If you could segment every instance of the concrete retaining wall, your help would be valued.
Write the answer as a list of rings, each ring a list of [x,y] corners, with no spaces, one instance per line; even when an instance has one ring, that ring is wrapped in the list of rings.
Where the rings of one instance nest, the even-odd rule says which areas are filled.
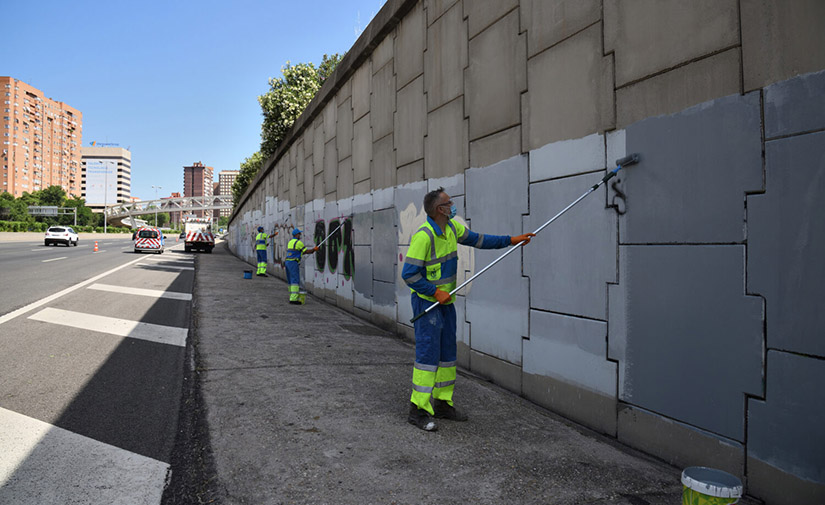
[[[598,181],[617,158],[638,151],[643,159],[571,210],[525,248],[479,278],[457,298],[460,364],[560,414],[680,466],[703,465],[725,469],[745,479],[750,494],[776,504],[825,502],[825,343],[825,283],[825,211],[818,201],[825,192],[825,90],[825,4],[817,1],[720,0],[643,2],[614,0],[399,0],[386,3],[253,183],[230,222],[229,242],[235,253],[253,262],[252,235],[257,225],[281,230],[270,253],[270,271],[281,276],[287,241],[294,226],[305,230],[305,243],[316,243],[344,222],[319,255],[309,257],[302,266],[307,289],[331,303],[412,339],[409,291],[399,276],[411,235],[425,219],[422,202],[425,193],[442,185],[459,208],[460,219],[478,232],[516,235],[536,228]],[[501,254],[459,246],[459,283]]]

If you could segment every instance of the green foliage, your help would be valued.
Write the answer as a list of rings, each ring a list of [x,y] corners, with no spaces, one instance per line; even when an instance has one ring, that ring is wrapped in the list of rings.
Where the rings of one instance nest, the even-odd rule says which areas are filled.
[[[236,207],[244,193],[261,168],[265,160],[274,154],[295,122],[304,111],[323,84],[332,74],[344,56],[338,53],[331,55],[324,54],[320,65],[316,68],[313,63],[300,63],[293,65],[288,61],[282,69],[282,77],[269,79],[269,92],[257,97],[262,110],[263,118],[261,129],[261,149],[240,164],[240,173],[233,184],[232,190],[234,203]]]
[[[243,194],[262,166],[264,159],[263,154],[259,151],[244,160],[240,166],[240,172],[233,183],[232,189],[234,206],[237,206]]]
[[[86,226],[103,226],[103,214],[95,214],[85,204],[85,200],[78,197],[67,198],[65,191],[59,186],[50,186],[48,188],[30,193],[24,192],[20,197],[15,198],[8,192],[0,193],[0,219],[7,223],[5,229],[0,231],[45,231],[49,226],[60,225],[73,226],[77,231]],[[76,227],[74,214],[65,214],[57,216],[31,216],[28,212],[28,206],[52,206],[77,209],[77,223]],[[23,223],[26,225],[11,225],[10,222],[17,223]]]

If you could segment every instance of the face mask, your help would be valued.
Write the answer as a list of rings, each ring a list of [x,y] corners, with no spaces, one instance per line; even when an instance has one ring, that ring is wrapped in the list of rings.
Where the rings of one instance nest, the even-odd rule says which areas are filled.
[[[450,209],[450,213],[449,218],[451,219],[455,217],[457,213],[457,209],[455,205],[456,204],[453,204]]]

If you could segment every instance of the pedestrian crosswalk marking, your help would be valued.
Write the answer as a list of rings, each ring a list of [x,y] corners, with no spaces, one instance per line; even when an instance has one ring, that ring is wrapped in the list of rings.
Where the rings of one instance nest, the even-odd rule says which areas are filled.
[[[185,345],[188,329],[129,320],[78,312],[48,307],[28,317],[28,319],[104,333],[165,344],[181,346]]]
[[[112,285],[96,283],[88,287],[88,289],[124,294],[129,294],[157,298],[164,298],[188,301],[192,299],[192,295],[190,293],[186,293],[147,289]]]
[[[3,455],[0,459],[0,503],[121,503],[155,505],[160,503],[170,468],[168,464],[92,439],[0,407],[0,445],[3,449]],[[61,471],[43,471],[44,468],[55,468]]]

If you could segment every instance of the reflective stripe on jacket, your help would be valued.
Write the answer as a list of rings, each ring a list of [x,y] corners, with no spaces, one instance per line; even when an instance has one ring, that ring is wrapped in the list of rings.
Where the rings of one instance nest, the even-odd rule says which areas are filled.
[[[294,238],[289,241],[288,245],[286,261],[300,261],[302,254],[306,249],[305,245],[298,239]]]
[[[476,233],[452,218],[443,232],[432,218],[428,217],[426,221],[412,237],[403,266],[402,277],[412,291],[422,298],[434,302],[438,301],[433,296],[437,288],[449,293],[456,287],[458,261],[457,250],[457,243],[483,249],[503,248],[511,245],[510,236],[486,235]]]
[[[259,232],[256,236],[256,249],[259,250],[265,250],[266,248],[266,241],[269,237],[269,235],[264,232]]]

